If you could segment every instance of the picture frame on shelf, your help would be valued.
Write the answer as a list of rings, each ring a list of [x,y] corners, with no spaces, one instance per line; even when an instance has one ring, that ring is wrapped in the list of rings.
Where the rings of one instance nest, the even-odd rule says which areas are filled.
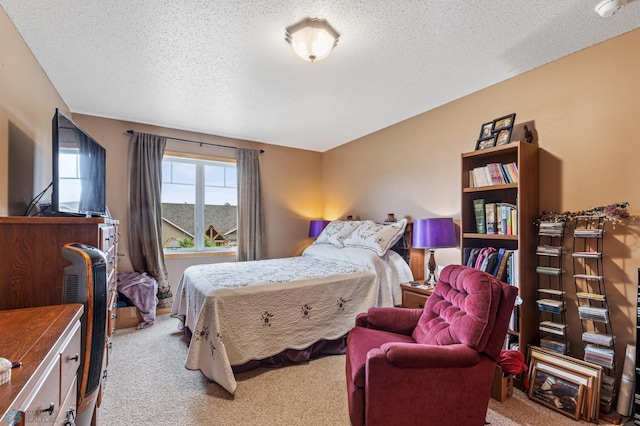
[[[528,393],[528,397],[533,400],[573,419],[578,420],[583,412],[583,405],[587,396],[586,387],[586,378],[570,374],[559,367],[546,364],[540,360],[533,363],[531,371],[531,381]]]
[[[480,150],[493,147],[496,146],[496,139],[495,135],[492,135],[491,137],[479,140],[477,142],[475,150]]]
[[[481,140],[492,137],[493,125],[493,121],[492,121],[482,125],[480,134],[477,140]]]
[[[506,145],[506,144],[510,143],[512,128],[510,127],[511,128],[506,128],[498,131],[496,134],[496,146]]]
[[[503,129],[512,128],[514,124],[516,115],[517,114],[514,113],[498,118],[493,121],[493,128],[492,130],[494,133],[498,131]]]

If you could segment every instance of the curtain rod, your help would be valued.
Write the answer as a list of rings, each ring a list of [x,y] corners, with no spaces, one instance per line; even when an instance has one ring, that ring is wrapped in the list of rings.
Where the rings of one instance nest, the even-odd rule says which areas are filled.
[[[224,148],[234,149],[238,149],[238,147],[231,146],[219,144],[196,141],[186,139],[171,137],[167,137],[165,138],[180,142],[193,143],[199,144],[200,146],[205,145],[210,146],[214,146]],[[126,133],[130,134],[128,135],[133,135],[134,131],[132,130],[127,130]],[[265,151],[261,149],[259,151],[260,153],[264,153]]]

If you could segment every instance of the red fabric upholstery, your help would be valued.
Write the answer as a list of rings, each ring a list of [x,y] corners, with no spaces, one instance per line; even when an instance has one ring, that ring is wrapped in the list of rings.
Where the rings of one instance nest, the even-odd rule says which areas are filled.
[[[418,343],[438,345],[446,345],[458,343],[463,343],[479,351],[483,351],[487,343],[494,325],[497,306],[500,300],[501,289],[499,285],[490,285],[496,279],[487,274],[477,274],[478,270],[469,268],[446,268],[442,273],[434,291],[427,301],[424,311],[417,326],[413,332],[413,337]],[[500,355],[496,353],[495,358]]]
[[[350,418],[353,425],[446,425],[450,424],[483,425],[489,400],[495,365],[503,345],[509,320],[518,290],[479,270],[453,264],[444,269],[433,293],[429,298],[423,311],[397,308],[371,308],[367,314],[360,315],[347,340],[346,375]]]

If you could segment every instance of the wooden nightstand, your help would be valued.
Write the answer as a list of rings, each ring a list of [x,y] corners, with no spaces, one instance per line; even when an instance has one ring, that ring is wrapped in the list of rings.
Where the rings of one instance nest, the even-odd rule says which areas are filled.
[[[424,286],[413,286],[407,283],[401,283],[402,297],[402,308],[417,308],[421,309],[424,308],[427,298],[433,293],[433,288],[424,288]]]

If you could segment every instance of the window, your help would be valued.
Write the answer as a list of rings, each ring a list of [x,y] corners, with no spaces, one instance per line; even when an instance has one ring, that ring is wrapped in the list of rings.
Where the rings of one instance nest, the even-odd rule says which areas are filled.
[[[65,191],[58,195],[60,200],[80,200],[81,196],[80,163],[79,148],[61,148],[59,154],[59,179],[65,179],[67,183],[61,185],[59,189]]]
[[[162,236],[165,253],[196,252],[235,251],[237,231],[237,177],[235,161],[231,160],[196,158],[164,154],[162,165],[162,199],[163,217]]]

